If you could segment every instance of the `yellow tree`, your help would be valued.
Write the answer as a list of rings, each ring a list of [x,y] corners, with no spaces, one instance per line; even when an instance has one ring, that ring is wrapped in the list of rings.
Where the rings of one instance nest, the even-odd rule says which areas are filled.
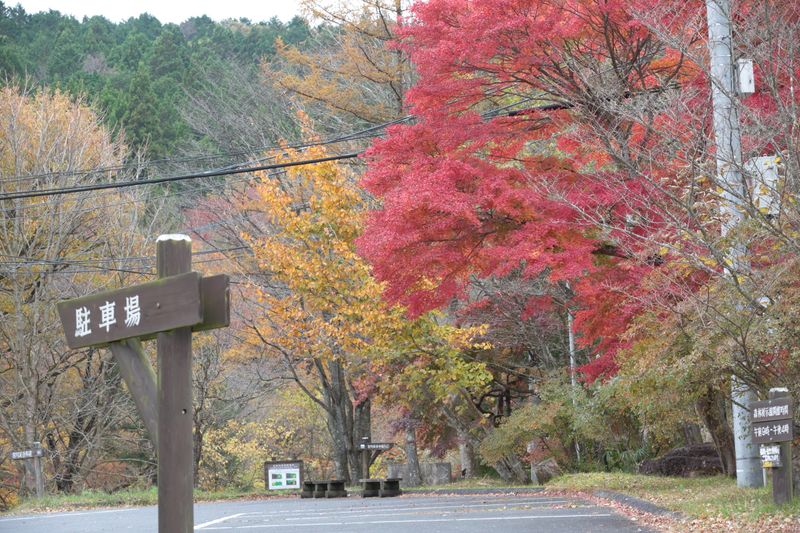
[[[368,332],[380,319],[380,287],[371,279],[368,266],[356,255],[353,242],[360,230],[358,207],[363,200],[345,170],[332,162],[319,164],[309,169],[292,169],[279,181],[264,177],[242,209],[258,214],[259,233],[249,232],[243,236],[252,249],[259,279],[251,278],[254,302],[262,311],[249,322],[251,342],[272,356],[280,357],[284,368],[305,392],[324,409],[333,443],[336,476],[356,480],[360,475],[357,447],[360,437],[370,435],[370,399],[357,385],[364,371],[362,364],[369,352]],[[321,157],[325,150],[319,146],[305,153],[303,157]]]
[[[388,367],[380,362],[390,356],[395,363],[404,355],[410,359],[425,346],[452,346],[469,338],[475,331],[458,332],[453,326],[442,325],[415,339],[414,334],[429,317],[408,321],[402,308],[386,306],[382,299],[383,287],[372,278],[369,265],[355,252],[355,240],[360,234],[367,201],[347,168],[333,161],[306,167],[292,167],[279,177],[262,175],[258,183],[243,196],[237,210],[247,220],[239,222],[248,230],[240,235],[253,252],[251,257],[239,260],[238,266],[249,277],[246,292],[249,301],[240,312],[244,317],[246,343],[238,349],[242,358],[262,359],[297,384],[325,412],[327,428],[332,438],[335,476],[357,480],[361,475],[358,445],[361,437],[370,436],[371,399],[387,377],[375,372]],[[326,157],[326,148],[317,146],[300,154],[288,149],[286,159]],[[438,377],[450,376],[451,368]],[[445,354],[437,347],[431,353]]]
[[[266,79],[309,103],[322,105],[322,114],[333,121],[354,119],[371,124],[377,124],[397,119],[403,115],[405,91],[411,80],[410,63],[403,52],[386,46],[394,38],[399,22],[407,10],[406,2],[399,0],[361,0],[357,2],[304,0],[302,4],[307,13],[322,23],[314,31],[311,43],[306,43],[303,49],[279,44],[277,61],[262,65]]]
[[[291,96],[321,123],[338,132],[344,126],[377,126],[401,119],[405,114],[405,93],[412,80],[412,67],[405,53],[388,45],[395,37],[403,18],[408,15],[408,0],[360,0],[356,2],[337,0],[303,0],[302,5],[306,13],[319,23],[308,42],[301,48],[278,44],[277,59],[262,65],[265,81]],[[414,422],[408,420],[405,426],[405,449],[411,471],[418,471]],[[405,481],[412,484],[417,480],[413,479]]]
[[[131,265],[114,259],[138,254],[136,231],[138,220],[131,193],[96,195],[87,193],[39,198],[2,199],[4,195],[25,191],[89,184],[110,179],[110,173],[95,170],[119,167],[125,155],[124,145],[113,139],[96,114],[84,104],[56,91],[29,92],[12,85],[0,89],[0,437],[16,449],[28,449],[35,440],[52,449],[49,458],[59,490],[70,490],[81,473],[97,458],[98,440],[111,429],[120,399],[121,386],[116,371],[93,350],[68,351],[55,310],[55,302],[119,283]],[[23,477],[30,488],[32,483],[30,470]],[[23,469],[27,460],[15,465]]]

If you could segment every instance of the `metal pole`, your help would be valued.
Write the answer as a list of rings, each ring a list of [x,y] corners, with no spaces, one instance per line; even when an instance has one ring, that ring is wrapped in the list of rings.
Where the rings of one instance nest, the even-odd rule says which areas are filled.
[[[192,430],[191,328],[184,327],[169,332],[159,333],[157,337],[158,381],[158,513],[159,533],[189,533],[193,531],[193,453]],[[157,240],[157,271],[159,279],[191,271],[191,239],[184,235],[162,235]]]
[[[712,97],[714,110],[713,118],[716,146],[716,162],[720,183],[723,189],[723,201],[721,207],[723,218],[722,234],[726,234],[746,218],[741,203],[745,197],[745,184],[741,173],[742,161],[739,119],[735,101],[733,47],[730,0],[706,0],[709,41]],[[733,427],[736,456],[737,485],[741,487],[758,487],[762,485],[760,461],[757,447],[753,444],[750,428],[749,404],[756,398],[747,386],[734,376],[731,385],[733,408]],[[744,248],[736,244],[731,251],[731,268],[729,273],[734,275],[744,260]]]

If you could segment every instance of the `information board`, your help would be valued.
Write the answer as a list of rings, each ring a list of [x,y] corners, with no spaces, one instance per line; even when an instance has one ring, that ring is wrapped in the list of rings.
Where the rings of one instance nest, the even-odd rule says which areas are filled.
[[[751,406],[752,412],[752,430],[753,442],[757,444],[763,444],[775,442],[784,442],[791,441],[794,435],[793,412],[793,407],[791,399],[787,397],[782,397],[769,400],[752,402]]]
[[[298,489],[302,487],[302,461],[281,461],[277,462],[265,462],[265,485],[268,490]]]

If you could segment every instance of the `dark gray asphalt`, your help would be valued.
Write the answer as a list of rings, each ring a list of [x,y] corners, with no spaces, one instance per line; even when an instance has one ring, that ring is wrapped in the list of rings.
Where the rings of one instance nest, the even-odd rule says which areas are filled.
[[[385,533],[483,533],[489,530],[544,533],[579,532],[643,532],[650,531],[609,509],[576,499],[531,494],[527,495],[496,495],[450,496],[412,495],[393,498],[300,499],[293,498],[195,504],[195,531],[253,532],[257,531],[306,532],[345,532],[364,533],[378,531]],[[31,533],[76,533],[155,532],[157,528],[157,507],[142,507],[63,513],[43,514],[0,518],[0,532]]]

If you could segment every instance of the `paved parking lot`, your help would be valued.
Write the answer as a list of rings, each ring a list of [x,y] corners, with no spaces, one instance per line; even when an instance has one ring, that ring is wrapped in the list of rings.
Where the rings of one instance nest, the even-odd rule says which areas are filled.
[[[489,530],[523,532],[639,532],[648,530],[609,509],[583,501],[537,494],[524,495],[435,496],[412,495],[384,499],[372,498],[310,499],[288,498],[195,504],[195,531],[218,531],[241,532],[263,531],[310,532],[400,532],[483,533]],[[0,532],[35,533],[94,533],[127,531],[148,532],[157,530],[157,511],[155,507],[133,508],[0,518]]]

